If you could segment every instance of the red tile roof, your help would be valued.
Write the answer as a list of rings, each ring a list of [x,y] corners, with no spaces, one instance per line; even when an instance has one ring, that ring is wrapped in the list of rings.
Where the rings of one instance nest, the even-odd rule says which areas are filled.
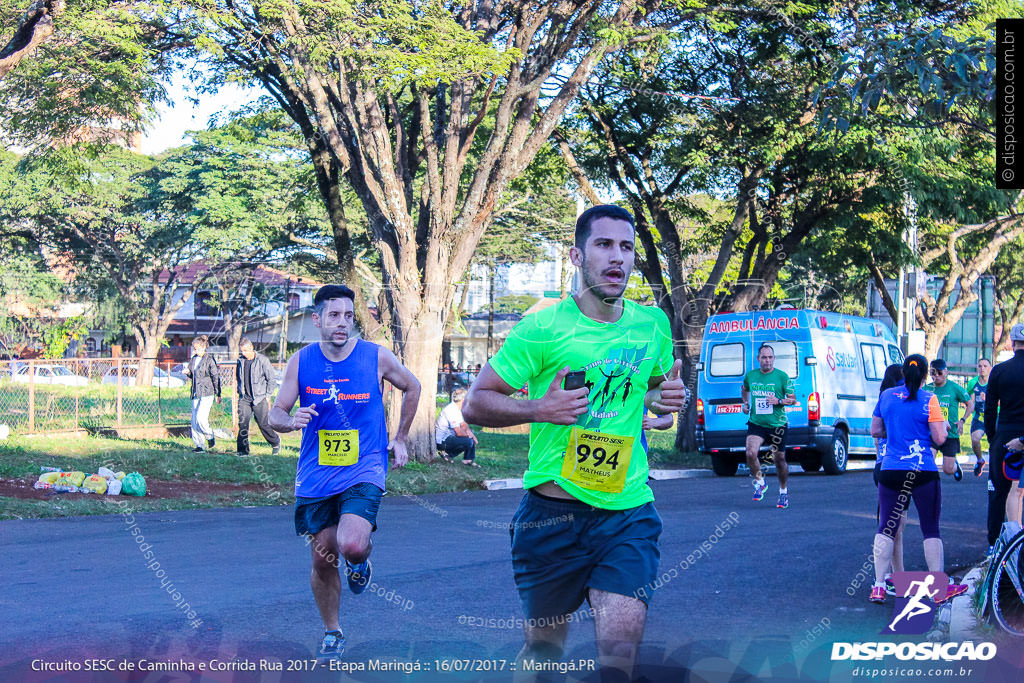
[[[266,285],[277,286],[284,286],[290,282],[291,286],[321,287],[323,283],[308,277],[291,274],[263,265],[258,265],[255,270],[254,277],[256,281]],[[194,283],[204,273],[209,269],[209,265],[204,261],[198,261],[182,266],[175,267],[178,283],[189,285]],[[170,276],[171,271],[166,269],[160,274],[160,281],[165,282]]]

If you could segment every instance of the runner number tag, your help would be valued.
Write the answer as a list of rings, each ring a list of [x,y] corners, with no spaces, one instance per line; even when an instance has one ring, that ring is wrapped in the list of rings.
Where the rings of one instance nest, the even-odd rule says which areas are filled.
[[[765,415],[773,413],[774,409],[767,397],[755,397],[755,413],[758,415]]]
[[[583,488],[611,493],[617,493],[623,491],[630,461],[634,437],[629,437],[586,430],[573,426],[563,461],[561,475],[566,479]]]
[[[357,462],[359,455],[359,438],[357,430],[318,430],[319,444],[319,466],[350,466]]]

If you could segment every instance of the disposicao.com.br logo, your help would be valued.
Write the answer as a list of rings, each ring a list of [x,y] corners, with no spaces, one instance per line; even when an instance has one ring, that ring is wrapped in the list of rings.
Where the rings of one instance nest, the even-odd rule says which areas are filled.
[[[941,572],[898,572],[893,575],[895,594],[892,619],[881,633],[885,635],[893,634],[912,635],[924,634],[933,626],[939,605],[960,592],[961,585],[950,589],[948,576]],[[933,661],[986,661],[995,658],[997,650],[995,643],[985,642],[977,644],[971,642],[880,642],[834,642],[831,654],[832,661],[851,660],[879,660],[892,655],[900,660]]]
[[[995,643],[985,642],[976,644],[970,641],[941,643],[927,642],[918,643],[902,642],[859,642],[855,643],[841,642],[832,643],[831,661],[853,660],[855,661],[880,660],[891,655],[902,661],[914,660],[919,661],[988,661],[995,657],[997,650]]]

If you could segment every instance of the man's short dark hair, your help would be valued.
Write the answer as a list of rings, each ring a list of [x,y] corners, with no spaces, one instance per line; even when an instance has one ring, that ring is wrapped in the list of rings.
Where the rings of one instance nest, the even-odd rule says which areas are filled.
[[[314,313],[321,314],[327,301],[339,298],[347,298],[354,302],[354,292],[346,286],[338,284],[325,285],[318,290],[314,296],[313,301]]]
[[[605,204],[592,207],[583,212],[576,221],[574,243],[577,248],[583,249],[590,234],[593,222],[601,218],[611,218],[628,222],[635,231],[635,221],[633,216],[627,209],[614,205]]]
[[[772,351],[773,356],[775,355],[774,348],[769,343],[765,342],[760,345],[758,349],[758,356],[762,350],[766,348]]]

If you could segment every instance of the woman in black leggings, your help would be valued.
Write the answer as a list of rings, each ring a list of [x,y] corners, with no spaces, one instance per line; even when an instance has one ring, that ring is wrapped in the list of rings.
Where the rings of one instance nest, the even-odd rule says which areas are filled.
[[[942,572],[944,567],[944,553],[939,531],[939,519],[941,507],[941,490],[938,473],[931,448],[942,444],[946,437],[946,423],[935,395],[922,389],[927,378],[928,362],[923,356],[915,354],[906,358],[903,365],[904,385],[882,391],[873,414],[871,432],[873,437],[887,440],[879,474],[879,526],[874,541],[875,582],[869,598],[872,602],[885,603],[885,573],[891,562],[895,535],[911,497],[917,510],[924,539],[924,554],[929,571]],[[943,471],[948,474],[955,472],[955,462],[952,456],[943,456]],[[952,585],[940,601],[959,593],[966,587]]]

